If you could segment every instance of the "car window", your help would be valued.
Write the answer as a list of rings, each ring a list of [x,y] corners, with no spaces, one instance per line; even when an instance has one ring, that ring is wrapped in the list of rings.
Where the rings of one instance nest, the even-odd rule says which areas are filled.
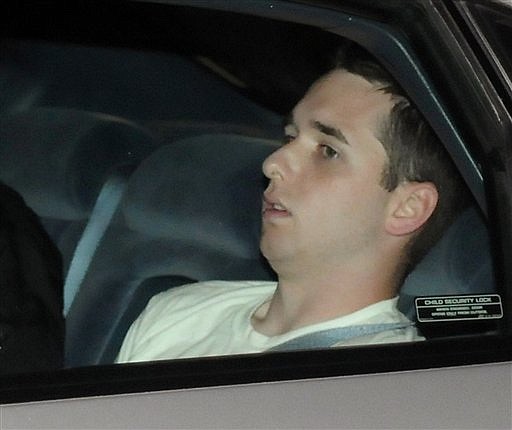
[[[379,40],[364,16],[344,14],[344,24],[327,31],[311,22],[242,11],[234,12],[199,7],[127,2],[124,9],[112,6],[119,19],[114,26],[100,11],[78,10],[96,23],[93,31],[86,25],[69,28],[64,19],[55,25],[36,18],[54,10],[35,5],[27,22],[39,22],[39,26],[5,26],[0,44],[0,181],[22,197],[60,254],[62,266],[61,298],[55,299],[66,325],[62,361],[48,366],[56,380],[71,375],[77,381],[122,378],[135,370],[137,381],[151,385],[149,372],[170,376],[159,388],[178,388],[225,382],[216,365],[242,369],[248,382],[258,381],[257,365],[272,373],[275,359],[286,367],[296,360],[334,363],[345,360],[355,374],[369,367],[371,372],[429,366],[429,355],[455,341],[468,348],[506,332],[506,287],[500,267],[499,228],[491,224],[493,205],[483,161],[475,159],[474,143],[466,144],[457,119],[446,106],[443,92],[421,67],[430,60],[412,49]],[[378,312],[396,315],[381,322],[357,308],[343,323],[343,343],[325,343],[308,334],[338,329],[337,316],[298,328],[295,334],[270,343],[261,332],[251,332],[261,350],[227,349],[209,333],[215,323],[221,332],[236,326],[227,318],[244,293],[252,295],[246,309],[263,312],[280,278],[261,252],[262,210],[278,218],[294,212],[292,199],[267,192],[274,174],[267,159],[288,168],[295,150],[314,133],[323,135],[308,170],[310,182],[335,168],[317,167],[341,159],[345,149],[347,164],[355,167],[362,157],[349,132],[309,118],[314,102],[295,108],[317,79],[330,71],[341,48],[355,45],[381,62],[424,116],[430,133],[443,144],[441,155],[464,186],[455,198],[465,205],[411,272],[400,272],[404,279],[398,296],[365,304],[387,308]],[[340,231],[323,222],[311,222],[326,243]],[[161,334],[181,325],[181,354]],[[296,370],[303,377],[319,377],[324,370],[309,371],[302,363]],[[11,370],[13,383],[36,369]],[[346,230],[356,229],[366,218],[353,215]],[[411,355],[408,364],[395,363],[396,354]],[[325,204],[311,194],[311,211]],[[348,195],[364,196],[370,190],[362,186]],[[504,49],[506,33],[501,32],[496,50]],[[255,317],[235,327],[251,330]],[[431,183],[430,179],[413,178],[404,182]],[[190,338],[201,346],[188,353]],[[414,194],[415,198],[433,190],[427,186]],[[370,350],[379,363],[363,359]],[[331,17],[327,9],[318,9],[318,16]],[[507,70],[507,56],[496,54]],[[307,195],[311,187],[305,186],[297,196]],[[374,195],[387,199],[387,193],[380,190]],[[364,202],[374,209],[375,198]],[[367,173],[381,179],[381,171]],[[390,125],[384,134],[395,136]],[[117,385],[117,392],[131,391]],[[297,16],[308,15],[300,7]],[[216,311],[214,323],[207,318]],[[37,306],[50,306],[38,299]],[[199,316],[186,324],[191,314]]]
[[[483,53],[488,56],[491,63],[500,77],[509,94],[512,94],[512,82],[510,78],[512,75],[512,64],[510,60],[510,44],[512,37],[512,24],[510,16],[510,5],[502,4],[498,2],[490,4],[475,2],[461,2],[460,7],[464,14],[464,16],[470,24],[479,43],[481,44]]]

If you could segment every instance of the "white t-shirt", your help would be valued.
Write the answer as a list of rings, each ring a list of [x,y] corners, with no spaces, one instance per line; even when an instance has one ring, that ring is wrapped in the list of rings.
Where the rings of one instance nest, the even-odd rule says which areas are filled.
[[[251,318],[254,312],[272,297],[277,284],[273,282],[251,281],[210,281],[173,288],[153,297],[127,333],[116,361],[126,362],[239,354],[262,352],[294,338],[310,333],[332,328],[366,324],[395,323],[410,322],[396,307],[397,298],[378,302],[348,315],[300,328],[281,335],[269,337],[258,332],[252,327]],[[348,339],[334,346],[403,342],[423,340],[418,334],[414,326]]]

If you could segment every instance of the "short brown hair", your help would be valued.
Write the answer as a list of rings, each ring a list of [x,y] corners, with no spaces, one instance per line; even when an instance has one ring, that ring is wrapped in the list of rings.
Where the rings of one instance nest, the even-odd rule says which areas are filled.
[[[439,196],[438,202],[434,212],[418,234],[411,240],[407,249],[405,261],[405,274],[411,271],[439,239],[448,227],[467,204],[469,193],[458,171],[442,143],[418,109],[387,70],[368,53],[355,45],[349,45],[338,51],[335,67],[362,77],[393,97],[396,101],[387,119],[383,123],[378,137],[383,145],[388,157],[388,161],[383,170],[381,184],[388,192],[393,190],[402,182],[431,182],[436,186]]]

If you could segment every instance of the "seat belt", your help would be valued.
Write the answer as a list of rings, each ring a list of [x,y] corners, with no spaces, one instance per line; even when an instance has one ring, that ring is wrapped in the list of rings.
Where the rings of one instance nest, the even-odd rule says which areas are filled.
[[[88,269],[95,252],[119,204],[125,188],[127,180],[127,174],[120,171],[110,177],[105,183],[102,188],[91,213],[89,220],[75,249],[69,268],[64,285],[64,315],[68,315],[67,314],[75,296],[78,291]]]
[[[402,323],[387,323],[360,325],[334,328],[306,334],[292,339],[267,350],[267,352],[277,352],[306,349],[319,349],[332,347],[339,342],[358,337],[382,332],[390,330],[402,329],[414,325],[412,322],[404,322]]]

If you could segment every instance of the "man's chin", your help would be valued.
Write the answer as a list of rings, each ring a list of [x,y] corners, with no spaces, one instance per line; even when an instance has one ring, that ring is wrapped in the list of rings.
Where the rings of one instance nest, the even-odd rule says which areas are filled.
[[[282,243],[275,243],[275,241],[265,241],[263,238],[260,243],[260,251],[265,258],[274,269],[285,261],[290,260],[290,250],[286,250]]]

